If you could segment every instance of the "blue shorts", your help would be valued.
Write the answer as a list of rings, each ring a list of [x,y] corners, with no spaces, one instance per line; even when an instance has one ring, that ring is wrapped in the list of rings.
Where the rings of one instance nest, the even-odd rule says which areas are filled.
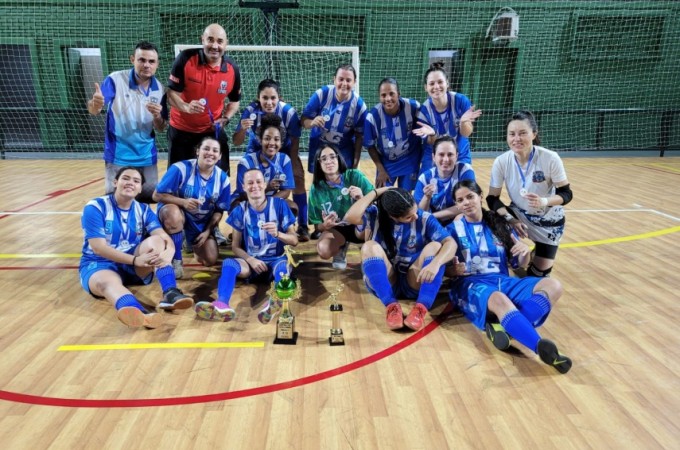
[[[193,245],[197,238],[199,234],[205,231],[205,227],[206,223],[198,223],[193,220],[184,210],[180,208],[184,215],[185,220],[183,229],[184,233],[184,237],[186,241],[189,245]],[[159,217],[162,209],[166,206],[165,204],[156,212]],[[212,236],[212,230],[211,233]]]
[[[395,299],[405,298],[406,299],[416,299],[420,291],[415,289],[408,284],[408,280],[407,273],[410,266],[403,265],[399,267],[395,266],[394,269],[397,273],[397,278],[396,282],[392,287],[393,295]],[[366,278],[364,275],[364,282],[367,289],[370,293],[376,297],[379,297],[368,283]],[[413,260],[417,259],[417,255]]]
[[[535,286],[543,279],[536,277],[517,278],[499,274],[487,274],[462,277],[451,281],[450,298],[453,304],[458,307],[471,322],[481,330],[484,330],[488,308],[489,297],[495,292],[500,292],[504,294],[516,305],[520,302],[532,297]]]
[[[247,279],[247,283],[268,282],[274,280],[274,269],[278,263],[282,261],[287,263],[287,257],[284,255],[279,257],[267,258],[256,258],[263,261],[267,266],[268,270],[262,273],[258,274],[251,269],[251,275]]]
[[[394,179],[394,183],[390,183],[388,179],[385,184],[385,186],[397,186],[411,192],[414,190],[417,182],[418,173],[414,171],[414,173],[406,175],[402,175],[394,177],[390,176],[390,178]]]
[[[147,285],[151,283],[155,274],[152,272],[143,279],[137,275],[133,266],[128,264],[123,264],[110,261],[93,261],[79,266],[79,275],[81,285],[85,291],[96,298],[102,298],[95,295],[90,291],[89,284],[89,280],[94,273],[104,270],[109,270],[118,274],[121,278],[123,285]]]

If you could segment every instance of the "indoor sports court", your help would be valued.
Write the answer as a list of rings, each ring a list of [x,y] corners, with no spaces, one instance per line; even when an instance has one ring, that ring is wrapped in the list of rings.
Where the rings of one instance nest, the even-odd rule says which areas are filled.
[[[366,449],[591,448],[676,449],[680,430],[680,342],[675,321],[679,312],[680,194],[680,5],[671,1],[481,2],[324,1],[194,2],[144,0],[132,6],[114,0],[0,2],[0,191],[0,368],[0,441],[5,449],[85,448]],[[83,246],[82,211],[88,200],[104,195],[104,115],[89,115],[85,106],[94,89],[110,72],[131,68],[129,56],[138,40],[150,40],[159,47],[158,79],[165,84],[178,51],[200,44],[201,31],[210,23],[220,23],[230,38],[226,53],[241,66],[242,109],[255,98],[260,79],[279,79],[283,98],[300,112],[317,87],[331,83],[337,64],[352,63],[358,71],[356,88],[369,109],[379,101],[378,82],[388,76],[398,79],[402,97],[426,100],[423,77],[430,61],[444,60],[450,90],[464,93],[482,112],[469,139],[477,182],[487,192],[494,159],[507,150],[505,123],[515,110],[528,109],[536,114],[543,146],[560,154],[574,197],[566,207],[566,228],[551,276],[561,282],[565,292],[540,330],[574,361],[569,373],[559,374],[520,344],[503,353],[450,303],[445,280],[421,331],[390,331],[385,325],[385,307],[367,291],[362,276],[360,244],[349,246],[346,270],[337,270],[318,256],[315,240],[298,244],[293,255],[302,296],[290,304],[298,337],[296,345],[276,345],[277,323],[261,324],[256,316],[270,286],[238,282],[231,300],[237,318],[227,323],[199,319],[192,310],[161,312],[163,324],[154,330],[126,328],[107,301],[93,299],[80,285],[78,269]],[[216,299],[221,264],[206,268],[184,252],[184,275],[176,284],[196,301]],[[129,288],[144,305],[153,308],[162,298],[158,284]],[[158,132],[159,178],[167,171],[167,138]],[[373,182],[376,166],[364,148],[358,169]],[[341,328],[345,345],[329,346],[331,328]],[[309,130],[300,137],[300,155],[306,169]],[[231,146],[232,175],[245,146]],[[228,246],[219,246],[220,260],[234,255]],[[219,227],[225,236],[233,230],[222,220]],[[231,138],[238,120],[232,120],[226,131]],[[335,302],[343,306],[338,314],[329,310]],[[306,173],[307,190],[313,175]]]

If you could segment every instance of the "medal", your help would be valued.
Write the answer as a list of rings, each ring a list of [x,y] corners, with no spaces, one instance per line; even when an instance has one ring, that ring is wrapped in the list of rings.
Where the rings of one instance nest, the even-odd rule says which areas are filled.
[[[262,229],[264,226],[265,222],[263,220],[259,220],[257,224],[258,228]]]
[[[285,182],[287,177],[286,176],[285,174],[280,174],[276,177],[279,181],[284,182]]]
[[[205,201],[205,197],[202,196],[198,198],[200,205],[204,205],[203,204]]]
[[[323,117],[324,121],[326,122],[330,121],[331,118],[330,115],[326,114]]]
[[[251,113],[249,117],[249,119],[254,121],[255,119],[256,121],[257,115],[255,113]]]
[[[349,194],[349,189],[345,187],[344,186],[341,190],[342,195],[345,196]]]
[[[394,147],[394,143],[391,141],[389,141],[387,145],[388,145],[388,148],[392,148]]]
[[[201,98],[200,100],[199,98],[199,104],[203,105],[201,106],[206,106],[207,104],[207,100],[205,98]]]
[[[120,240],[119,246],[124,248],[125,249],[129,248],[130,246],[129,242],[126,240],[122,240],[121,242]]]
[[[520,189],[520,195],[525,198],[528,193],[527,189],[523,188]]]
[[[472,264],[477,267],[478,266],[481,264],[482,259],[479,255],[475,255],[472,259]]]

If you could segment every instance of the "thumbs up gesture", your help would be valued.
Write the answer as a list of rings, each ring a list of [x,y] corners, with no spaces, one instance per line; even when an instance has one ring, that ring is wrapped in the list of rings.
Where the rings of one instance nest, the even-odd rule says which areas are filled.
[[[94,83],[95,87],[95,90],[91,99],[89,107],[90,112],[98,114],[102,109],[104,105],[104,97],[102,93],[101,89],[98,83]]]

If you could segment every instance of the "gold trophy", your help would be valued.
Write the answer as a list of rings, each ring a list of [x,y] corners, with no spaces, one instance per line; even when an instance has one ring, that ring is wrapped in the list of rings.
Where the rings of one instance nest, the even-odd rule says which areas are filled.
[[[272,286],[268,293],[274,301],[282,303],[281,312],[277,320],[277,330],[274,344],[295,345],[298,337],[298,332],[295,331],[295,318],[290,309],[290,301],[299,299],[301,292],[300,285],[290,278],[285,274],[281,274],[282,276],[278,283],[272,282]]]
[[[332,319],[332,325],[330,331],[329,343],[331,346],[344,345],[345,343],[343,331],[340,325],[340,314],[343,310],[342,305],[338,303],[337,298],[338,294],[343,290],[343,285],[340,285],[330,297],[331,304],[330,308]]]

